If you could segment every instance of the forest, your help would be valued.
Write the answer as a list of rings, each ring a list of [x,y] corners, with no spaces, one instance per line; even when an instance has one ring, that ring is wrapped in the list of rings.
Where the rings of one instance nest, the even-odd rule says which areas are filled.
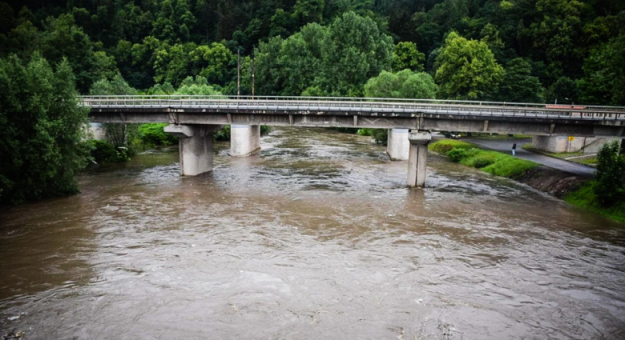
[[[254,67],[256,95],[369,96],[414,97],[522,102],[544,102],[625,105],[625,1],[615,0],[241,0],[77,0],[59,1],[25,0],[0,2],[0,58],[15,55],[26,63],[36,52],[54,66],[66,59],[74,73],[78,91],[83,94],[94,93],[93,86],[99,81],[123,80],[138,93],[173,94],[188,77],[200,76],[211,90],[194,89],[196,94],[237,94],[237,53],[241,56],[241,94],[251,94],[251,72]]]

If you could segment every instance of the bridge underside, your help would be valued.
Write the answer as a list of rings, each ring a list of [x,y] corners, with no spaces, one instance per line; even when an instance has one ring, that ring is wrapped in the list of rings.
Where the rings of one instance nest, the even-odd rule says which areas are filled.
[[[449,114],[408,114],[361,112],[340,113],[326,112],[298,111],[272,112],[260,111],[256,113],[242,113],[222,111],[214,112],[202,109],[191,110],[187,109],[93,109],[90,114],[91,121],[95,123],[163,123],[193,125],[258,125],[281,126],[312,127],[377,128],[396,128],[435,131],[477,132],[511,134],[585,136],[624,136],[625,120],[591,119],[583,117],[568,117],[568,119],[544,117],[526,117],[499,115],[488,115],[484,116]]]

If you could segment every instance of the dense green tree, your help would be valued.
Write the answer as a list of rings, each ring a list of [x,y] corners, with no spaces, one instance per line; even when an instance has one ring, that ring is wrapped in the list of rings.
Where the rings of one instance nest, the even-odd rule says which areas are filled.
[[[267,94],[298,95],[310,87],[316,87],[324,93],[339,96],[362,96],[362,87],[367,80],[385,70],[390,69],[393,49],[391,38],[381,33],[373,20],[361,17],[352,12],[347,12],[327,27],[316,24],[309,24],[287,39],[276,37],[272,38],[266,43],[261,43],[256,53],[256,77],[259,89],[258,93]]]
[[[0,86],[4,89],[0,93],[0,125],[3,129],[0,140],[0,203],[17,203],[49,197],[76,193],[78,189],[74,175],[86,165],[89,149],[83,138],[85,134],[84,126],[87,122],[87,110],[78,105],[73,73],[68,61],[64,60],[59,63],[55,70],[39,54],[35,54],[27,64],[15,56],[0,60]]]
[[[181,86],[173,94],[194,95],[221,95],[221,92],[217,89],[209,84],[206,78],[199,76],[194,77],[187,77],[181,84]]]
[[[362,85],[370,78],[378,74],[383,70],[391,69],[393,45],[391,37],[382,33],[377,25],[372,19],[360,16],[351,11],[336,19],[329,27],[329,37],[324,42],[322,51],[323,59],[323,79],[318,80],[322,89],[333,95],[362,96]]]
[[[293,9],[293,13],[294,17],[298,20],[301,25],[314,22],[319,22],[322,20],[324,5],[324,0],[297,0]]]
[[[513,102],[518,102],[541,103],[544,101],[543,96],[544,91],[538,78],[532,75],[532,71],[530,63],[521,58],[517,58],[510,61],[506,64],[504,77],[501,83],[499,92],[495,99],[500,101]]]
[[[602,104],[625,105],[625,31],[624,34],[610,40],[609,43],[603,44],[592,50],[584,62],[583,68],[585,75],[578,83],[578,87],[581,92],[581,98],[582,102],[590,104]]]
[[[152,36],[147,36],[141,44],[134,44],[131,49],[132,67],[133,71],[123,75],[128,79],[131,80],[131,86],[139,88],[147,88],[154,84],[155,72],[155,65],[157,57],[157,51],[161,49],[161,41]],[[118,46],[118,47],[127,48],[127,45]],[[123,53],[127,53],[126,49]]]
[[[593,188],[598,201],[600,205],[607,208],[617,203],[625,201],[625,168],[625,156],[620,154],[620,145],[616,142],[606,144],[602,147],[597,155],[598,164],[597,169],[596,181]]]
[[[460,36],[455,31],[448,35],[436,61],[437,69],[435,79],[439,86],[440,97],[448,99],[488,99],[491,94],[497,92],[499,84],[504,74],[504,70],[496,61],[492,53],[485,42],[473,40],[468,40]]]
[[[393,54],[393,60],[392,69],[397,72],[401,70],[408,69],[415,71],[423,71],[424,67],[425,55],[417,50],[417,44],[410,42],[400,42],[395,46]]]
[[[546,92],[546,101],[549,103],[556,103],[569,104],[573,103],[578,102],[579,94],[576,83],[573,79],[566,77],[561,77],[549,87]]]
[[[189,54],[192,64],[191,70],[190,74],[200,75],[208,80],[212,84],[224,85],[228,81],[229,81],[236,64],[236,56],[222,43],[217,43],[215,42],[209,45],[203,45],[199,46]]]
[[[437,91],[437,86],[431,76],[424,72],[415,72],[407,69],[396,73],[391,73],[386,71],[382,71],[379,76],[369,79],[364,87],[364,93],[366,97],[399,98],[407,98],[430,99],[434,99]]]
[[[561,75],[564,67],[575,67],[579,53],[576,46],[580,36],[582,27],[581,14],[584,9],[584,3],[577,0],[536,0],[536,7],[539,21],[532,23],[530,27],[533,38],[534,51],[538,53],[544,53],[545,59],[551,67],[551,71],[552,77],[557,77]]]

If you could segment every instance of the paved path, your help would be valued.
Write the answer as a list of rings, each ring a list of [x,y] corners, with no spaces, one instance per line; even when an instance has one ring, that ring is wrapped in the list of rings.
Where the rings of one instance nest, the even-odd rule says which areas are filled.
[[[592,177],[596,174],[596,169],[588,166],[532,152],[522,149],[522,145],[529,143],[531,143],[531,139],[490,140],[486,139],[463,138],[462,140],[473,143],[482,147],[493,150],[511,154],[511,148],[513,143],[517,142],[517,147],[516,156],[520,158],[525,159],[576,175],[587,177]]]

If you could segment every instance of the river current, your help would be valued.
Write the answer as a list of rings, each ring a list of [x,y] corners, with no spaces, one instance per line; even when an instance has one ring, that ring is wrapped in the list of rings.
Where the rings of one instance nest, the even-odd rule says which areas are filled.
[[[263,137],[261,154],[246,158],[229,158],[227,142],[216,145],[215,172],[191,178],[180,178],[176,151],[157,151],[136,156],[130,163],[91,170],[80,176],[81,194],[21,206],[0,208],[0,338],[12,331],[24,331],[23,339],[625,339],[625,227],[521,185],[429,155],[427,189],[406,189],[407,162],[390,162],[383,151],[366,137],[319,129],[282,129]]]

